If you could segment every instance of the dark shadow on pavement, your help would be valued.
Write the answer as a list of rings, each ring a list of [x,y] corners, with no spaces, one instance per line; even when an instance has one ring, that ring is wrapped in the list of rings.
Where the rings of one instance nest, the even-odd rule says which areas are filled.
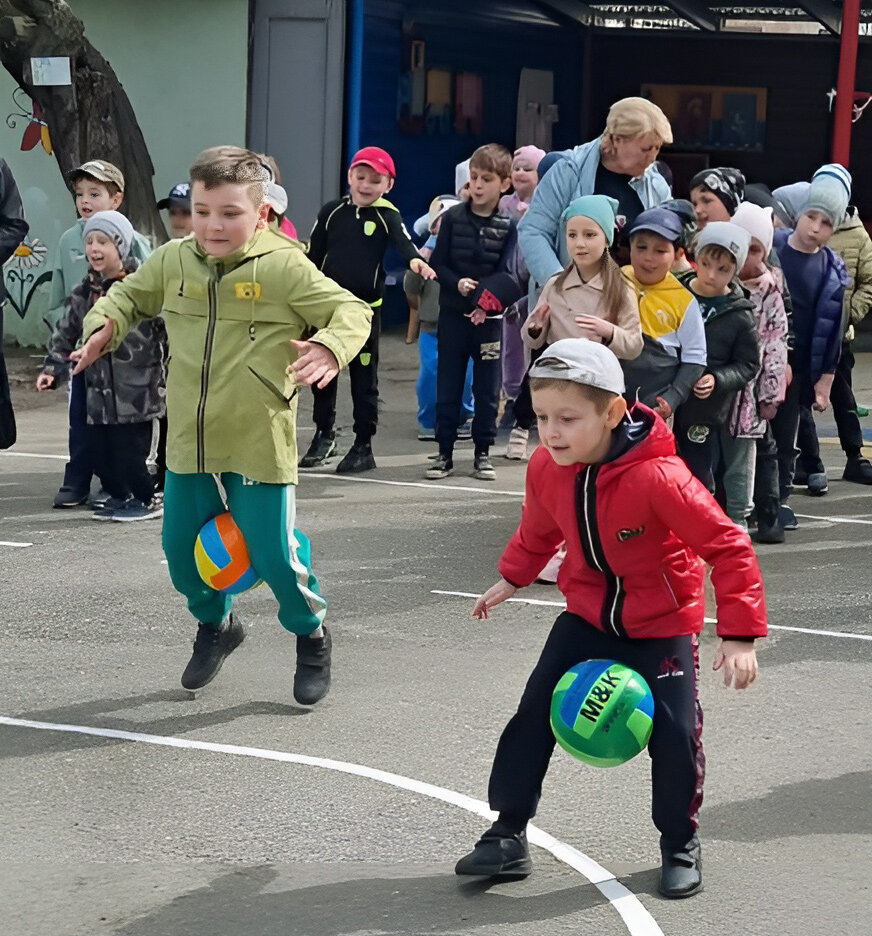
[[[383,936],[412,936],[437,933],[446,936],[475,932],[498,933],[501,926],[553,921],[602,904],[605,899],[593,885],[580,884],[537,895],[512,897],[497,891],[498,885],[459,885],[450,870],[437,876],[368,878],[275,891],[276,869],[270,866],[241,867],[114,931],[117,936],[235,936],[248,933],[260,936],[346,936],[361,933]],[[547,927],[536,927],[535,933],[547,932]]]
[[[95,700],[70,706],[17,714],[19,718],[43,722],[78,725],[166,736],[174,736],[230,723],[237,719],[253,716],[272,715],[283,717],[309,715],[310,709],[269,701],[252,701],[226,708],[192,714],[175,714],[152,720],[134,720],[110,716],[112,712],[131,709],[155,703],[179,703],[180,710],[191,702],[191,693],[181,689],[170,689],[123,698]],[[76,734],[24,729],[17,729],[13,726],[0,726],[0,731],[18,732],[19,736],[16,743],[0,743],[0,758],[4,759],[91,748],[111,744],[130,743],[122,740]]]

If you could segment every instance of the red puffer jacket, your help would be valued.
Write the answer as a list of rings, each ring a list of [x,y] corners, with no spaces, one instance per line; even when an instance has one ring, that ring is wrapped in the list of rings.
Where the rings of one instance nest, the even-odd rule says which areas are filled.
[[[558,466],[544,447],[538,448],[529,462],[521,523],[498,563],[501,576],[519,588],[531,584],[563,540],[567,552],[556,584],[567,599],[567,609],[605,631],[632,638],[664,637],[700,632],[704,624],[703,559],[711,565],[718,610],[717,633],[722,637],[759,637],[767,635],[765,596],[761,574],[749,537],[724,515],[717,503],[676,454],[674,438],[662,419],[641,403],[632,408],[632,418],[648,428],[646,436],[614,460],[594,465]]]

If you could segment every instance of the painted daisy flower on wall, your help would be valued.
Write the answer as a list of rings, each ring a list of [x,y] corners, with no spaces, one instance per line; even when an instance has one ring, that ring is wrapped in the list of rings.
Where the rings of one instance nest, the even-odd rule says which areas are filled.
[[[21,269],[29,269],[40,266],[44,263],[49,249],[37,238],[30,239],[26,238],[14,252],[10,259],[9,263]]]
[[[51,279],[52,274],[49,269],[37,274],[36,269],[45,264],[49,248],[38,238],[27,237],[16,249],[5,265],[4,272],[8,294],[8,301],[23,320],[36,290],[40,285]]]

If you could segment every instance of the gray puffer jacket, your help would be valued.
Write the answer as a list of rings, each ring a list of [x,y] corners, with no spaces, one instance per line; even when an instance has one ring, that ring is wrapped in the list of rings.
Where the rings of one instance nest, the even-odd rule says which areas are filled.
[[[116,351],[101,358],[84,372],[87,394],[87,423],[98,425],[145,422],[165,415],[165,394],[166,332],[162,318],[154,318],[142,322],[131,330]],[[83,319],[98,298],[105,295],[116,280],[104,280],[90,269],[84,280],[74,288],[66,303],[65,313],[58,322],[49,340],[43,372],[54,376],[58,384],[70,376],[69,355],[81,340]],[[125,264],[125,274],[136,268],[138,262],[132,258]]]

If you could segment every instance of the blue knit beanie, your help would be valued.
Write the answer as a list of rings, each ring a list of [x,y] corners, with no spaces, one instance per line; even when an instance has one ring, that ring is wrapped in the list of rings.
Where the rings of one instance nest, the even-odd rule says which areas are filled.
[[[560,219],[564,227],[570,218],[581,216],[591,219],[600,227],[605,235],[608,245],[612,246],[615,230],[617,212],[619,208],[619,202],[611,197],[600,195],[586,195],[574,199],[564,211]]]
[[[839,227],[843,221],[851,196],[852,177],[849,171],[838,163],[822,165],[813,175],[807,202],[803,209],[803,213],[814,210],[819,211],[827,216],[835,229]]]

